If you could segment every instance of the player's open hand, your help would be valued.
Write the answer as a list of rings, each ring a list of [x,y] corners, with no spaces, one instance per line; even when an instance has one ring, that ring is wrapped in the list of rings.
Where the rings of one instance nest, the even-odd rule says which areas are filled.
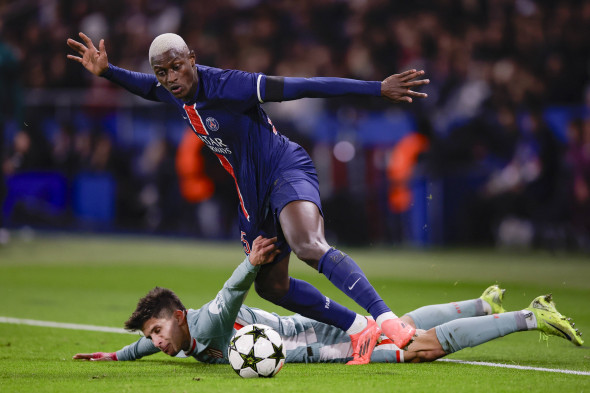
[[[249,255],[249,259],[251,264],[255,266],[266,264],[272,262],[274,259],[280,252],[275,243],[277,242],[277,237],[270,238],[266,238],[259,236],[252,242],[252,249]]]
[[[405,71],[400,74],[394,74],[385,79],[381,84],[381,95],[385,98],[395,103],[404,102],[412,103],[412,97],[422,98],[426,98],[428,94],[413,91],[412,89],[429,83],[429,79],[414,80],[417,78],[422,76],[425,72],[422,70],[418,71],[414,69]]]
[[[78,53],[80,57],[72,55],[67,55],[68,59],[76,61],[83,65],[86,69],[95,75],[99,76],[108,69],[108,60],[104,42],[104,38],[100,40],[98,50],[94,45],[91,39],[80,31],[79,35],[85,44],[83,44],[68,37],[67,43],[69,47]]]
[[[83,353],[79,353],[73,356],[73,359],[77,359],[95,361],[115,361],[117,360],[116,353],[114,352],[110,353],[100,352],[96,352],[94,353],[89,353],[85,354]]]

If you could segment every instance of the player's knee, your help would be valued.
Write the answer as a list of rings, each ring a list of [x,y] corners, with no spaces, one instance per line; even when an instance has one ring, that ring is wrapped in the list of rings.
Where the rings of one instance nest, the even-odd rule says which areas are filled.
[[[298,258],[317,270],[319,261],[321,258],[329,248],[328,245],[318,241],[306,241],[304,242],[300,242],[291,246],[292,250]]]
[[[271,283],[263,283],[255,282],[255,288],[256,292],[260,297],[273,303],[276,303],[284,297],[287,293],[289,289],[288,282],[287,285],[278,281]]]
[[[413,319],[409,314],[406,314],[399,318],[401,319],[401,320],[407,324],[408,324],[413,327],[416,328],[416,325]]]

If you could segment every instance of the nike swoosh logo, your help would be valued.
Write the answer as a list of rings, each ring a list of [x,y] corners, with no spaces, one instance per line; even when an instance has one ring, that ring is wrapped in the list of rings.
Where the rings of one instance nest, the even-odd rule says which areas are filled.
[[[564,335],[564,337],[570,341],[573,341],[569,334],[568,334],[557,326],[553,324],[546,321],[547,324],[551,326],[558,331]]]
[[[352,285],[347,288],[350,290],[352,290],[356,284],[361,278],[359,277]]]

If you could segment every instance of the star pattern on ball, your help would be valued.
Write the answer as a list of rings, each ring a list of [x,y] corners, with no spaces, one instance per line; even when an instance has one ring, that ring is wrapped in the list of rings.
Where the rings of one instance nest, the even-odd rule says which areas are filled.
[[[284,359],[285,357],[283,353],[283,345],[278,346],[273,343],[272,342],[273,350],[273,354],[268,357],[270,359],[274,359],[275,361],[275,367],[279,366],[280,361]]]
[[[252,330],[244,334],[245,337],[245,335],[249,335],[253,336],[253,342],[256,342],[260,337],[267,338],[266,333],[265,335],[265,330],[264,328],[260,328],[256,326],[254,326]]]
[[[257,364],[263,360],[265,359],[258,357],[255,356],[254,351],[254,347],[252,347],[249,352],[250,353],[245,354],[243,353],[239,353],[244,362],[242,366],[242,368],[248,368],[248,367],[255,371],[257,373],[258,373],[257,366]]]
[[[258,377],[267,378],[272,377],[280,371],[283,366],[285,361],[284,346],[280,335],[270,327],[260,324],[251,324],[241,328],[232,338],[229,343],[228,354],[228,360],[234,371],[242,378],[253,378]]]

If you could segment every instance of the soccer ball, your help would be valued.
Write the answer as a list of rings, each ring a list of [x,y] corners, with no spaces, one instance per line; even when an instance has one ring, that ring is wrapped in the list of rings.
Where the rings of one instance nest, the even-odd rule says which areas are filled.
[[[279,334],[269,326],[258,324],[253,324],[245,326],[236,332],[235,336],[231,340],[229,345],[228,356],[230,364],[237,374],[244,378],[267,377],[272,377],[278,373],[282,367],[285,361],[285,352],[282,340]]]

